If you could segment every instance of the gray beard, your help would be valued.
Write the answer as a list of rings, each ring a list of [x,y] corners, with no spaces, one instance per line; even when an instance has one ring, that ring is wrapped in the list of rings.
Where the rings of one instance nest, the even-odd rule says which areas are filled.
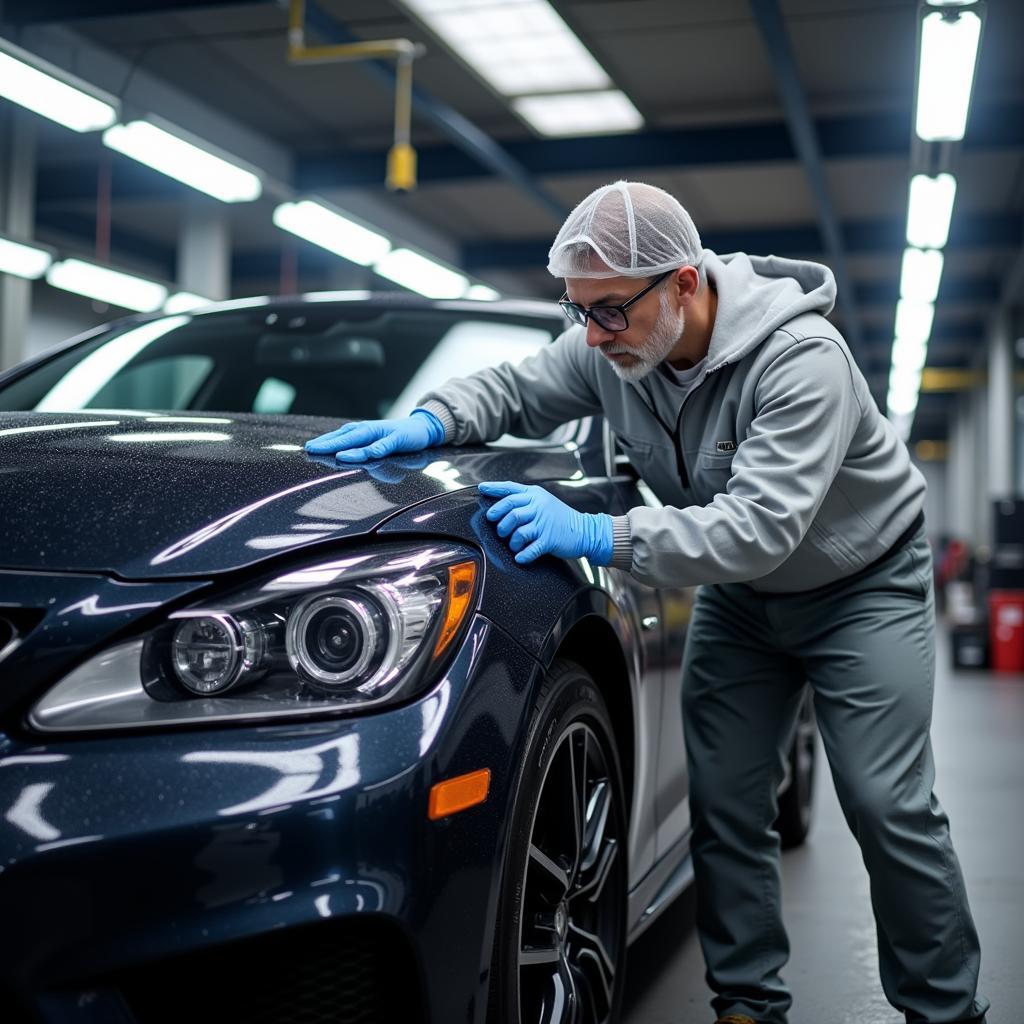
[[[629,348],[614,345],[602,346],[602,351],[611,354],[624,351],[635,358],[628,366],[612,360],[608,360],[619,379],[630,382],[638,381],[648,374],[667,357],[678,341],[683,332],[685,321],[683,311],[675,312],[670,306],[667,294],[662,292],[660,299],[660,310],[656,322],[648,336],[639,344]]]

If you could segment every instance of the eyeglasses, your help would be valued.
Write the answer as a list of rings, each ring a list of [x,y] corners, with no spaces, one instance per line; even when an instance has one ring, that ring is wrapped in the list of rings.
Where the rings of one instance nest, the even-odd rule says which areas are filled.
[[[596,305],[588,308],[568,300],[566,293],[558,303],[570,321],[581,326],[586,326],[588,317],[593,319],[599,326],[610,332],[620,332],[626,330],[629,325],[625,310],[657,286],[673,270],[669,270],[662,273],[650,284],[620,305]]]

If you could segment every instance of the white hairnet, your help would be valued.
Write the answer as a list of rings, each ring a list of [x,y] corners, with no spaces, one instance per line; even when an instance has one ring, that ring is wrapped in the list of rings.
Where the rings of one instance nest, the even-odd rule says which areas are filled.
[[[597,189],[576,206],[559,231],[549,252],[548,271],[555,277],[572,278],[649,277],[677,267],[700,264],[703,250],[698,232],[688,213],[676,199],[664,190],[648,184],[621,180]]]

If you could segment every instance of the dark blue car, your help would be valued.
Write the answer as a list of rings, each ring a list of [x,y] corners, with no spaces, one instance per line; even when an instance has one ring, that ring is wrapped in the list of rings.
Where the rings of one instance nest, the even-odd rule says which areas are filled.
[[[616,1021],[620,1013],[626,948],[690,881],[689,820],[678,677],[691,592],[645,588],[620,571],[549,557],[521,568],[485,516],[479,480],[541,482],[579,510],[617,513],[658,499],[635,474],[600,418],[568,423],[548,438],[442,448],[353,467],[304,453],[303,442],[349,419],[403,414],[437,381],[531,353],[563,329],[556,307],[538,303],[432,302],[411,297],[324,295],[225,303],[190,315],[125,318],[0,376],[0,1019],[13,1022],[345,1022],[425,1024]],[[807,834],[814,726],[808,701],[795,736],[779,756],[779,830],[787,846]]]

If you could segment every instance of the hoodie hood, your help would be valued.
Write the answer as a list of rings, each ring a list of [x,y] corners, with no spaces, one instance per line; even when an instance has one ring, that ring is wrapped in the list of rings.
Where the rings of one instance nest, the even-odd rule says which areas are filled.
[[[771,256],[753,256],[743,253],[717,254],[705,248],[704,263],[709,280],[715,284],[718,301],[715,323],[709,345],[707,367],[709,372],[724,364],[737,361],[759,345],[775,331],[799,315],[812,312],[825,316],[834,308],[836,293],[835,280],[830,268],[817,263]]]

